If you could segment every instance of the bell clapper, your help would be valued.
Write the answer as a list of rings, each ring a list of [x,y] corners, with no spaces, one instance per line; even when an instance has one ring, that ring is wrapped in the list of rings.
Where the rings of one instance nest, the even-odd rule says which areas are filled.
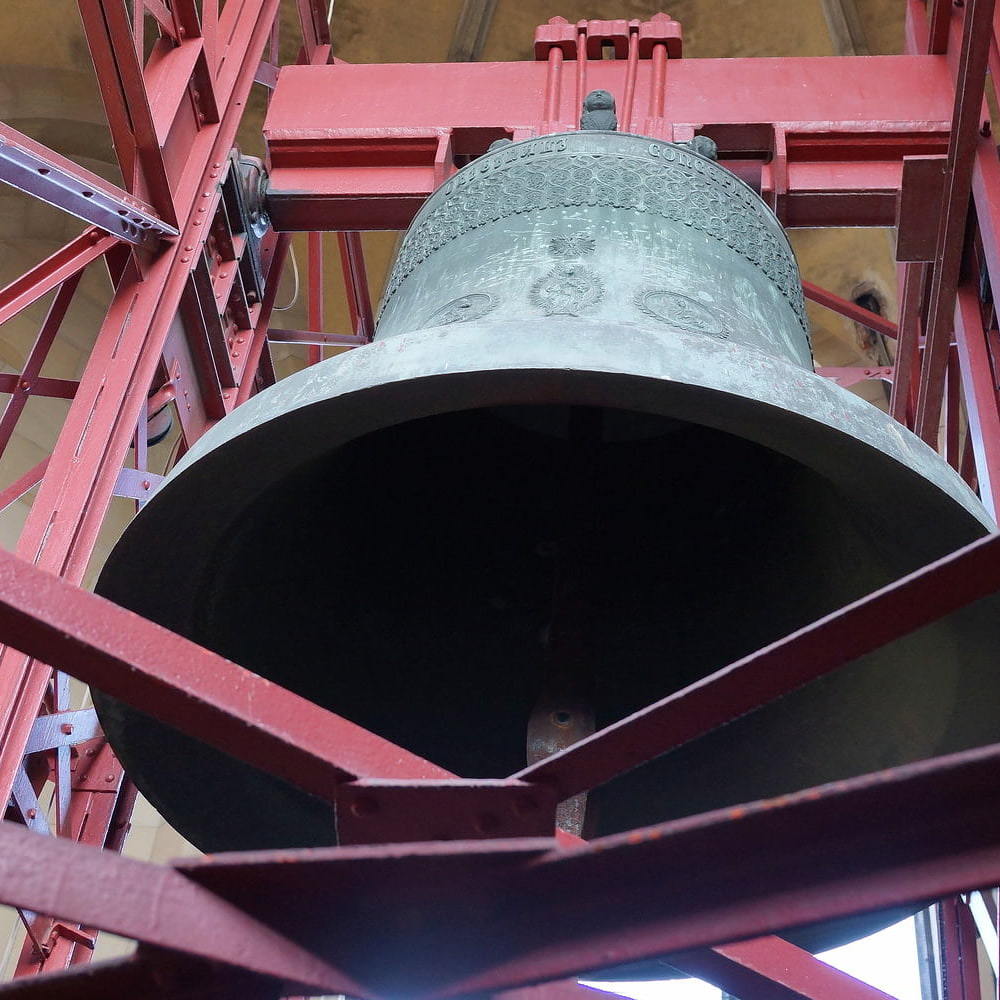
[[[565,514],[564,531],[556,543],[551,621],[542,638],[546,653],[542,689],[527,726],[527,760],[530,765],[570,746],[595,732],[595,716],[592,704],[593,669],[589,659],[591,647],[587,626],[593,614],[592,588],[598,576],[594,570],[594,549],[599,527],[595,483],[598,457],[603,437],[603,412],[600,408],[571,407],[569,419],[569,433],[563,461],[557,465],[555,488],[561,492]],[[556,826],[581,837],[586,817],[587,795],[583,793],[561,802],[556,810]]]

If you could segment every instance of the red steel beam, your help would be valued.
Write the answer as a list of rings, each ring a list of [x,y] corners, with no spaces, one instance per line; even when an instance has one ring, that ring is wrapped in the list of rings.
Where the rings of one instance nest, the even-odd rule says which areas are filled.
[[[677,970],[706,981],[732,996],[757,1000],[827,1000],[832,997],[842,1000],[894,1000],[891,996],[817,959],[811,954],[780,938],[771,937],[717,946],[691,953],[670,956],[669,963]]]
[[[358,995],[356,983],[316,956],[172,869],[124,858],[102,850],[32,833],[11,823],[0,823],[0,898],[11,905],[46,913],[202,958],[219,961],[305,987],[331,993]],[[50,877],[39,877],[39,871],[49,872]]]
[[[16,551],[47,570],[77,581],[82,578],[153,379],[190,270],[192,260],[183,247],[200,245],[204,238],[199,202],[203,191],[211,192],[231,146],[253,78],[254,60],[260,56],[277,10],[277,0],[260,0],[254,3],[228,4],[223,12],[229,37],[229,55],[216,83],[216,102],[224,111],[221,124],[204,124],[184,150],[186,162],[173,196],[183,215],[182,238],[165,248],[141,275],[136,260],[129,262],[105,319],[41,487],[24,528]],[[49,670],[8,649],[0,657],[0,800],[20,764],[20,755],[47,683]],[[98,0],[83,0],[94,14]],[[91,35],[99,28],[87,18]]]
[[[943,197],[940,209],[936,258],[931,280],[930,300],[925,327],[926,345],[918,390],[915,430],[929,445],[936,446],[944,392],[944,378],[950,347],[955,300],[964,245],[978,132],[982,121],[984,91],[995,0],[968,0],[965,9],[962,47],[957,76]]]
[[[960,885],[995,884],[1000,878],[1000,818],[988,793],[1000,776],[1000,745],[937,759],[592,842],[575,850],[555,852],[529,866],[530,876],[506,880],[505,926],[522,928],[515,942],[505,939],[512,958],[442,989],[440,995],[456,996],[576,973],[603,961],[630,962],[842,916],[941,897]],[[933,818],[928,815],[927,802],[934,802]]]
[[[725,126],[723,148],[747,153],[761,152],[771,130],[760,123],[779,123],[789,130],[829,135],[839,130],[863,137],[857,152],[881,160],[876,151],[892,133],[900,133],[892,160],[924,135],[939,143],[951,120],[953,88],[945,60],[935,56],[904,56],[713,59],[672,61],[664,100],[674,123]],[[284,67],[269,108],[264,130],[278,167],[329,163],[352,134],[357,140],[353,164],[363,163],[363,139],[383,129],[385,138],[398,137],[400,155],[409,147],[416,153],[421,130],[495,129],[499,126],[533,127],[544,111],[547,64],[527,61],[499,63],[344,64]],[[626,70],[624,61],[599,60],[588,63],[588,89],[603,87],[618,93]],[[566,122],[577,122],[581,112],[571,88],[563,88],[560,111]],[[637,85],[637,102],[649,101],[650,75],[641,73]],[[378,102],[363,99],[378,91]],[[838,88],[830,88],[830,78],[838,79]]]
[[[79,965],[67,970],[38,977],[23,977],[0,985],[0,997],[4,1000],[108,1000],[112,998],[144,998],[155,997],[159,1000],[278,1000],[285,991],[282,983],[213,962],[141,946],[140,951],[127,957],[88,965]]]
[[[0,512],[5,509],[40,483],[43,478],[50,459],[46,457],[30,469],[0,493]]]
[[[321,333],[310,330],[296,330],[276,328],[271,327],[268,331],[268,341],[272,343],[283,343],[338,347],[353,347],[360,346],[368,342],[365,338],[354,334]]]
[[[265,127],[271,161],[268,208],[277,228],[286,230],[403,228],[440,181],[439,149],[450,141],[456,154],[482,153],[492,140],[506,134],[531,135],[551,124],[554,113],[562,123],[579,120],[575,89],[551,78],[556,69],[548,61],[492,64],[342,65],[284,68],[274,91]],[[770,155],[775,127],[788,133],[789,167],[785,210],[791,224],[894,225],[903,156],[943,152],[950,118],[950,80],[945,58],[934,56],[860,58],[846,69],[843,59],[672,60],[663,86],[671,127],[686,135],[696,127],[714,137],[724,156],[763,159]],[[626,60],[586,62],[589,87],[604,87],[618,94],[628,84]],[[651,60],[640,60],[633,91],[639,107],[649,102],[653,83]],[[831,75],[842,82],[834,91],[828,87]],[[379,102],[365,100],[376,89]]]
[[[0,552],[0,626],[7,641],[130,703],[132,705],[315,793],[329,797],[340,780],[361,775],[448,778],[448,773],[322,709],[129,612],[39,570],[9,554]],[[369,782],[358,786],[369,797],[377,793]],[[512,795],[524,795],[517,786],[510,787]]]
[[[866,309],[811,282],[803,280],[802,284],[805,297],[866,327],[894,339],[899,335],[897,325],[878,314]]]
[[[350,316],[355,335],[364,338],[367,343],[373,339],[375,326],[364,255],[360,232],[339,232],[338,242]]]
[[[960,368],[968,422],[968,436],[973,448],[979,491],[984,504],[996,520],[1000,509],[1000,414],[996,384],[983,327],[979,298],[975,288],[963,284],[958,291],[955,318],[955,335],[961,364]]]
[[[72,787],[66,821],[58,835],[74,841],[86,837],[88,843],[99,846],[107,850],[120,851],[127,824],[120,811],[127,805],[129,814],[137,792],[133,784],[122,781],[122,771],[106,741],[101,738],[94,740],[85,748],[81,746],[76,766],[72,774]],[[44,916],[33,921],[33,932],[24,943],[14,977],[40,972],[44,968],[57,968],[68,963],[75,954],[88,956],[92,953],[87,946],[77,947],[87,937],[93,938],[95,931],[76,936],[64,922],[61,927],[54,921]],[[42,950],[34,946],[35,936],[42,938]]]
[[[319,333],[324,329],[324,314],[325,310],[323,282],[324,272],[324,260],[323,233],[308,233],[307,241],[308,247],[308,325],[310,330]],[[323,359],[322,345],[311,343],[307,354],[309,364],[315,364]],[[268,342],[274,342],[268,330]]]
[[[508,990],[626,963],[664,956],[854,913],[907,905],[1000,879],[1000,817],[988,793],[1000,776],[1000,747],[992,746],[610,837],[572,848],[553,847],[551,840],[472,841],[247,853],[177,862],[187,876],[255,916],[267,915],[277,931],[293,937],[363,984],[368,996],[455,997]],[[328,933],[329,900],[337,899],[337,935]]]
[[[959,1000],[981,1000],[982,996],[978,959],[977,935],[973,919],[966,903],[957,895],[940,901],[938,905],[938,922],[941,944],[942,976],[947,997]]]
[[[78,0],[84,28],[123,177],[128,191],[150,201],[159,215],[168,225],[177,226],[178,218],[172,185],[169,179],[143,78],[143,71],[132,37],[128,14],[122,0]]]
[[[912,427],[913,401],[920,370],[920,341],[923,327],[921,312],[927,278],[930,268],[929,264],[917,262],[909,262],[899,265],[900,283],[900,308],[893,385],[890,400],[890,412],[895,419],[907,427]]]
[[[1000,535],[990,535],[926,566],[659,701],[553,755],[518,772],[514,778],[555,786],[560,800],[601,785],[616,776],[768,702],[965,605],[1000,590]]]
[[[331,798],[338,782],[361,776],[447,778],[448,772],[181,637],[6,552],[0,551],[0,633],[8,643],[135,707],[320,796]]]
[[[14,375],[15,385],[1,390],[13,393],[0,416],[0,454],[6,448],[53,343],[80,281],[83,271],[79,271],[60,285],[46,316],[36,339],[28,354],[23,370],[19,376]]]
[[[12,393],[20,395],[35,395],[44,397],[68,399],[74,398],[79,383],[73,380],[44,377],[36,377],[29,383],[23,376],[16,373],[0,373],[0,393]]]
[[[929,0],[927,51],[932,54],[942,54],[947,51],[949,38],[950,22],[953,10],[953,0]]]
[[[94,228],[90,228],[58,251],[0,290],[0,324],[4,323],[65,281],[82,271],[92,261],[102,256],[118,244],[118,239]]]
[[[177,236],[176,228],[165,223],[149,205],[5,124],[0,123],[0,180],[95,225],[129,243],[154,247],[161,238]]]

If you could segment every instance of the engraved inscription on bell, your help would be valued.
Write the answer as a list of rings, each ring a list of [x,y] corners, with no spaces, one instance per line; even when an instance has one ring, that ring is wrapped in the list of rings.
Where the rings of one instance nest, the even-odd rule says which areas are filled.
[[[534,283],[530,293],[530,299],[533,305],[540,309],[547,315],[567,315],[578,316],[583,311],[597,304],[603,296],[603,283],[595,270],[587,265],[575,262],[557,264],[554,268]]]
[[[688,296],[665,289],[646,289],[639,292],[635,299],[636,305],[645,315],[664,323],[690,331],[715,335],[728,340],[728,333],[709,309]]]
[[[478,319],[490,312],[497,305],[497,300],[491,295],[484,293],[473,293],[459,297],[448,302],[432,313],[426,322],[427,326],[445,325]]]

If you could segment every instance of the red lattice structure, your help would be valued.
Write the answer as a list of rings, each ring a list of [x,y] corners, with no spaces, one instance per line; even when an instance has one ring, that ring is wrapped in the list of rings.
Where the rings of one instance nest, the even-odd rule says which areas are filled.
[[[649,21],[551,21],[536,31],[534,62],[352,66],[332,59],[324,0],[296,0],[303,41],[298,66],[276,68],[278,0],[166,0],[80,0],[79,4],[126,189],[119,189],[5,126],[0,129],[0,178],[89,222],[82,235],[0,292],[0,323],[56,292],[22,373],[0,378],[11,399],[0,421],[0,446],[8,442],[29,393],[73,399],[52,455],[0,495],[4,505],[40,485],[15,553],[0,556],[0,792],[12,803],[0,832],[0,901],[20,908],[28,932],[10,996],[274,997],[316,993],[433,998],[504,994],[570,999],[578,973],[671,953],[671,964],[741,997],[883,997],[774,935],[788,926],[940,898],[948,996],[979,996],[972,890],[1000,883],[1000,815],[991,798],[1000,776],[1000,745],[588,843],[554,832],[554,805],[1000,588],[1000,537],[982,539],[504,780],[462,779],[79,587],[112,496],[146,497],[158,478],[144,471],[147,414],[174,399],[184,447],[274,378],[268,341],[360,346],[374,327],[359,230],[403,229],[430,192],[498,137],[520,138],[574,128],[583,94],[599,86],[621,95],[621,128],[665,139],[714,138],[724,163],[762,192],[786,226],[896,226],[901,310],[898,325],[807,283],[807,296],[897,341],[894,367],[830,372],[844,383],[874,377],[892,381],[891,413],[942,452],[995,515],[1000,504],[999,334],[991,287],[1000,283],[1000,166],[984,94],[1000,72],[997,26],[992,0],[907,0],[907,56],[797,59],[681,60],[680,26],[663,14]],[[135,792],[101,736],[93,711],[68,709],[67,677],[75,677],[339,806],[351,847],[212,857],[162,867],[119,857]],[[267,118],[270,229],[260,241],[264,291],[256,294],[246,268],[248,242],[225,212],[236,132],[254,80],[274,89]],[[105,264],[116,289],[80,382],[38,377],[85,268]],[[269,329],[291,231],[310,231],[308,331]],[[338,232],[353,331],[324,332],[320,229]],[[84,967],[98,929],[138,940],[133,957]],[[451,839],[398,843],[401,822],[411,842],[415,815]],[[49,776],[56,783],[56,824],[51,830],[36,797]],[[152,15],[160,35],[144,62],[135,24]],[[806,861],[793,847],[805,839],[813,846]]]

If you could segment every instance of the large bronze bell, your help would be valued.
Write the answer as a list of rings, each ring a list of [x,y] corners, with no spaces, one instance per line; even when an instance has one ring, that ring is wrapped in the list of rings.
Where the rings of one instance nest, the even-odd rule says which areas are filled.
[[[973,494],[931,449],[869,404],[813,374],[798,270],[782,227],[754,191],[695,149],[632,135],[582,131],[500,145],[456,174],[427,201],[408,232],[390,277],[375,342],[304,371],[253,398],[200,439],[125,533],[100,577],[99,592],[463,776],[504,776],[524,767],[532,716],[601,727],[982,535],[991,523]],[[589,794],[585,833],[609,833],[1000,739],[995,616],[975,605]],[[328,805],[101,696],[100,717],[129,772],[154,805],[191,841],[207,851],[330,844],[336,837]]]

